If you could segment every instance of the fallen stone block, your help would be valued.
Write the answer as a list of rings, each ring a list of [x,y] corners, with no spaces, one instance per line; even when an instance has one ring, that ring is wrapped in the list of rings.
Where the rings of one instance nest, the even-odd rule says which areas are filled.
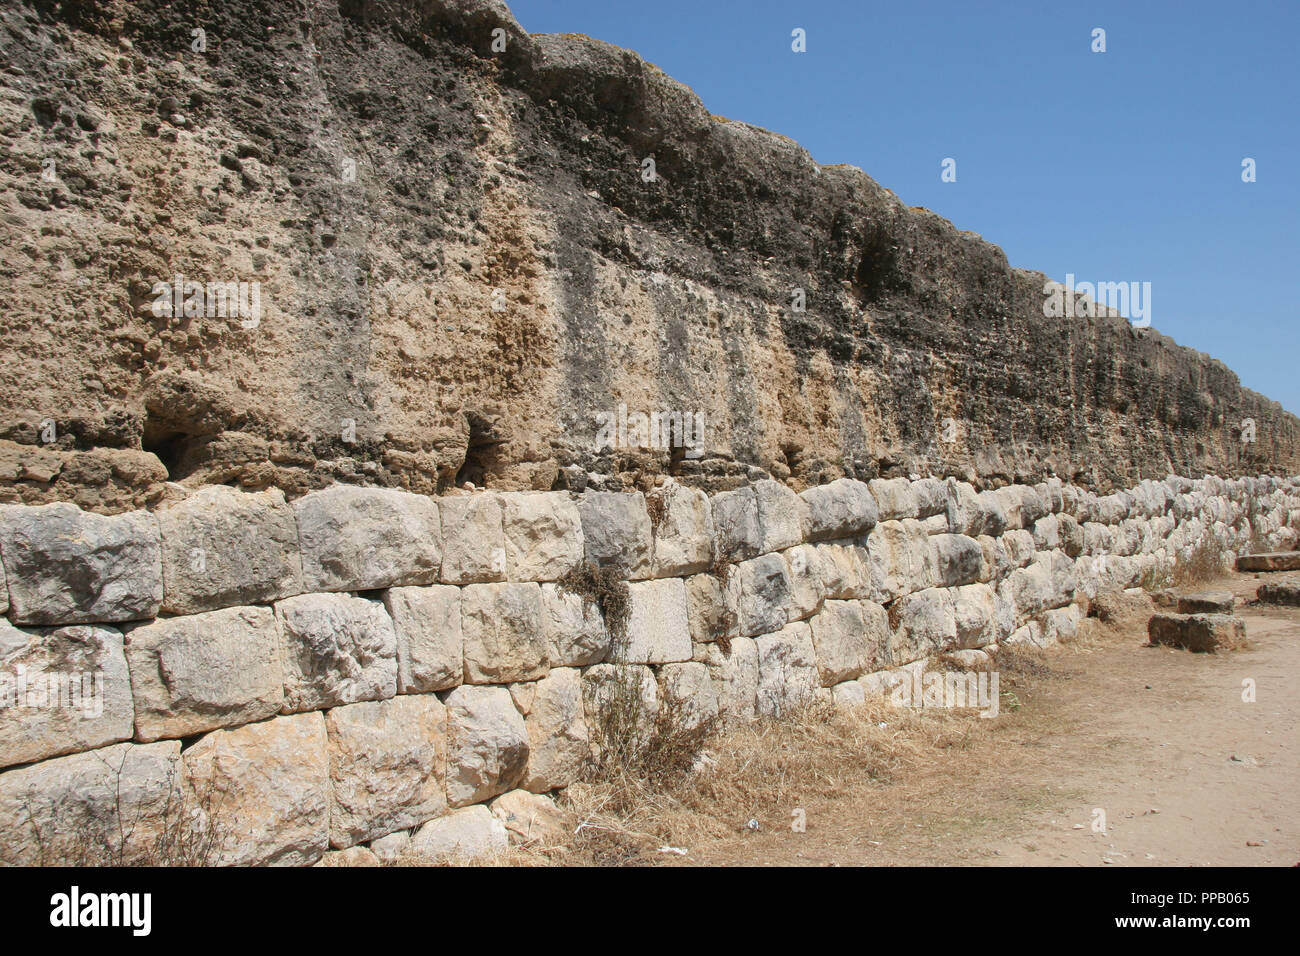
[[[1264,603],[1292,606],[1300,606],[1300,581],[1287,581],[1261,585],[1257,591],[1257,600]]]
[[[491,814],[505,826],[510,843],[515,845],[550,844],[562,843],[572,830],[575,823],[561,810],[550,797],[525,790],[513,790],[494,799],[488,804]]]
[[[130,630],[126,639],[126,658],[130,668],[135,714],[135,737],[142,742],[189,736],[221,728],[241,725],[274,716],[283,708],[285,683],[280,636],[272,609],[263,607],[236,607],[159,620]]]
[[[0,619],[0,764],[0,768],[88,750],[131,739],[134,723],[132,696],[121,631],[112,628],[89,625],[75,625],[47,631],[24,631]]]
[[[1242,555],[1237,558],[1236,567],[1238,571],[1247,572],[1268,572],[1300,570],[1300,551],[1290,551],[1248,555]]]
[[[160,541],[157,521],[151,513],[135,512],[110,517],[86,512],[69,503],[36,506],[0,506],[0,556],[5,566],[11,618],[18,625],[50,625],[123,622],[154,618],[160,609],[163,593]]]
[[[1218,650],[1231,650],[1243,644],[1245,639],[1245,624],[1241,619],[1225,614],[1195,614],[1187,615],[1162,613],[1153,615],[1148,623],[1149,643],[1178,647],[1197,652],[1214,652]]]
[[[1176,613],[1183,614],[1232,614],[1235,604],[1235,598],[1231,591],[1224,590],[1217,590],[1178,595]]]
[[[304,589],[308,591],[359,591],[406,585],[428,584],[436,582],[441,564],[441,524],[436,504],[427,497],[391,489],[338,485],[308,494],[294,501],[301,550]]]

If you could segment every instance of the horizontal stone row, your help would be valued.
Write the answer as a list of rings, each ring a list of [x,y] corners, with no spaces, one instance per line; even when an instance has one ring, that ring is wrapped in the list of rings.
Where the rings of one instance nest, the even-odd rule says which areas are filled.
[[[120,623],[277,601],[303,593],[364,591],[411,585],[557,581],[582,561],[618,569],[630,580],[686,576],[724,562],[741,562],[800,545],[867,536],[880,523],[888,536],[948,533],[979,539],[1024,530],[1039,550],[1059,546],[1072,555],[1100,547],[1117,554],[1136,553],[1144,522],[1201,516],[1208,521],[1238,521],[1247,501],[1285,499],[1300,509],[1292,479],[1144,481],[1137,489],[1100,497],[1054,479],[1033,487],[1017,486],[982,492],[955,480],[897,478],[864,483],[844,478],[797,494],[772,479],[712,496],[674,484],[652,494],[599,492],[489,492],[435,499],[390,489],[336,486],[287,502],[278,490],[247,494],[222,486],[207,487],[159,511],[107,516],[84,512],[70,504],[0,507],[0,608],[17,625]]]

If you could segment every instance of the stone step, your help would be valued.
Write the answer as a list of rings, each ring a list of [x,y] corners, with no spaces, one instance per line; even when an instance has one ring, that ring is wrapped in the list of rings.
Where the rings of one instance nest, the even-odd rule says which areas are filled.
[[[1267,571],[1291,571],[1300,570],[1300,551],[1289,551],[1247,555],[1243,555],[1237,558],[1236,567],[1238,571],[1248,572]]]
[[[1148,632],[1150,645],[1162,644],[1198,652],[1214,652],[1218,650],[1231,650],[1245,642],[1245,624],[1240,619],[1228,614],[1180,614],[1160,613],[1152,616],[1148,623]]]
[[[1213,590],[1188,594],[1178,595],[1176,611],[1180,614],[1231,614],[1234,608],[1235,600],[1234,595],[1228,590]]]
[[[1300,606],[1300,580],[1289,580],[1261,585],[1257,591],[1257,598],[1260,602],[1279,605]]]

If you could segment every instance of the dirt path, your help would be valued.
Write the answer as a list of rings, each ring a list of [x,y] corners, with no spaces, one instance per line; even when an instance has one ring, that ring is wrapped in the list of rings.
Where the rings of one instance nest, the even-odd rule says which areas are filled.
[[[1208,655],[1145,646],[1145,627],[1103,632],[1049,654],[1050,676],[1011,684],[1022,706],[994,720],[971,719],[943,748],[889,783],[865,785],[827,798],[809,796],[802,802],[808,828],[802,834],[775,820],[761,829],[693,847],[682,863],[721,865],[897,865],[934,864],[1031,865],[1295,865],[1300,856],[1300,610],[1243,607],[1260,581],[1236,574],[1218,584],[1235,590],[1250,646],[1236,653]],[[1256,702],[1243,702],[1243,680],[1255,681]],[[1098,811],[1104,811],[1105,832],[1093,831]]]

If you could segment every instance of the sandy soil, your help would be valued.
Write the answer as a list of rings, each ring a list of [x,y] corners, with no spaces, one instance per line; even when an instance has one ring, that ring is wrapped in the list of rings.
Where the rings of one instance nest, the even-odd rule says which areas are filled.
[[[884,783],[866,783],[830,797],[802,800],[807,832],[797,833],[780,821],[690,847],[678,865],[913,865],[917,864],[1183,866],[1220,865],[1296,865],[1300,858],[1300,610],[1248,606],[1260,581],[1251,575],[1235,575],[1216,583],[1238,594],[1238,613],[1246,620],[1248,648],[1215,656],[1146,646],[1144,620],[1116,630],[1097,628],[1077,643],[1048,653],[1049,675],[1002,682],[1021,705],[992,720],[967,719],[960,734],[947,734],[929,757]],[[1243,681],[1254,681],[1256,701],[1243,702]]]

